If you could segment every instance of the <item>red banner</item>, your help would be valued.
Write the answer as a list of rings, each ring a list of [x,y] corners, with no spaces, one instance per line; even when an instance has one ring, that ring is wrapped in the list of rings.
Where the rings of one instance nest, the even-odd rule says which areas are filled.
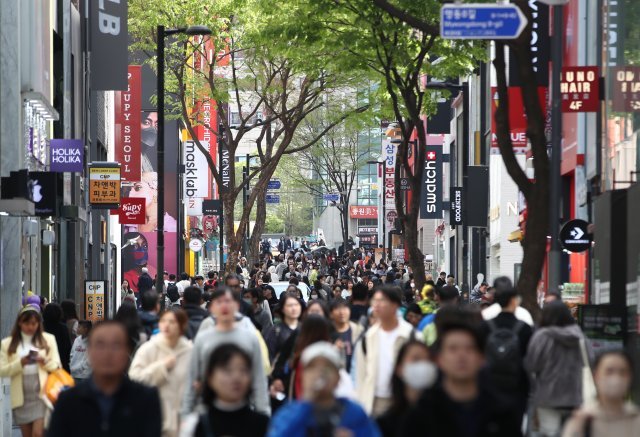
[[[350,217],[358,219],[360,218],[365,219],[369,218],[374,219],[378,219],[378,210],[377,206],[350,206]]]
[[[146,200],[145,198],[135,198],[132,197],[128,198],[122,198],[119,210],[119,222],[123,225],[142,225],[146,223],[146,210],[145,206]]]
[[[115,93],[115,160],[121,164],[121,181],[137,182],[141,180],[141,164],[140,160],[141,154],[141,139],[140,135],[141,127],[141,66],[130,65],[128,68],[128,90]]]
[[[527,120],[524,108],[520,87],[508,87],[509,111],[510,135],[513,149],[517,153],[522,153],[526,152],[528,141],[526,134],[527,124]],[[492,131],[491,152],[499,154],[499,150],[496,132],[495,116],[495,112],[500,103],[496,87],[491,88],[492,99],[491,104],[492,108],[491,131]],[[547,96],[547,87],[538,87],[539,100],[546,120]]]

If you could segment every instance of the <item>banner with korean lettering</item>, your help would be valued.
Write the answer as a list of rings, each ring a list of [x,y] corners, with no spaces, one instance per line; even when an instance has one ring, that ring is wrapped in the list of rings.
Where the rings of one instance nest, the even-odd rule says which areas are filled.
[[[375,206],[362,206],[354,205],[349,207],[350,213],[350,218],[357,219],[377,219],[378,215],[378,208]]]
[[[141,103],[142,91],[140,66],[130,65],[128,69],[128,88],[124,91],[116,92],[114,105],[115,115],[115,160],[121,164],[123,181],[133,182],[141,180]]]
[[[85,319],[94,322],[105,320],[106,300],[105,302],[106,296],[107,281],[101,280],[92,281],[87,279],[85,282]]]
[[[384,189],[383,199],[385,206],[386,217],[383,218],[386,220],[386,230],[393,230],[397,216],[395,205],[395,165],[397,149],[396,145],[388,139],[383,139],[382,144],[382,159],[384,162],[383,169],[384,167],[383,182]]]

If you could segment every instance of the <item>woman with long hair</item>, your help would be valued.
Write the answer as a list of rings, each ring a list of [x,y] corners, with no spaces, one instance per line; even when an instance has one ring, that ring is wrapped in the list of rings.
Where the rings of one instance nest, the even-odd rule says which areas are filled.
[[[415,340],[410,340],[401,347],[397,356],[391,380],[392,396],[392,403],[388,411],[376,419],[383,437],[394,437],[400,428],[406,414],[417,402],[424,390],[432,386],[436,381],[438,372],[435,364],[430,361],[431,355],[427,346],[422,342]]]
[[[160,333],[141,345],[134,357],[129,372],[130,379],[158,388],[162,404],[163,418],[162,437],[177,437],[179,428],[179,411],[184,391],[184,387],[191,357],[192,345],[184,336],[188,323],[188,317],[185,311],[177,307],[172,307],[160,314],[159,323]]]
[[[0,345],[0,377],[11,377],[11,402],[14,423],[20,426],[22,437],[42,437],[44,433],[44,419],[46,407],[41,397],[49,373],[61,367],[55,336],[43,332],[42,320],[38,311],[33,306],[26,306],[21,311],[16,319],[10,336],[3,339]]]
[[[79,320],[76,309],[76,303],[72,300],[63,300],[60,304],[63,313],[63,317],[62,321],[66,324],[69,332],[70,340],[72,345],[77,335],[77,332]]]
[[[303,309],[298,296],[287,292],[282,294],[277,312],[280,314],[280,321],[274,324],[267,334],[265,340],[269,350],[270,361],[273,361],[280,351],[282,347],[291,334],[297,330],[299,322]]]
[[[129,338],[129,351],[135,352],[138,346],[143,343],[148,339],[144,331],[138,311],[133,303],[125,302],[119,308],[114,318],[114,320],[121,322],[126,327]]]
[[[54,336],[56,340],[59,355],[63,368],[69,373],[70,371],[69,365],[71,348],[72,344],[68,333],[68,329],[63,320],[63,311],[61,307],[58,303],[52,302],[45,306],[42,313],[43,327],[44,331]]]

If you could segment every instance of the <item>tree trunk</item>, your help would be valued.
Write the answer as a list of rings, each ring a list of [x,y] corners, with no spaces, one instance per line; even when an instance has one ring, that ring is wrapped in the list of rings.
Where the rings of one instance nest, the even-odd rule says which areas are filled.
[[[248,264],[252,266],[259,261],[261,248],[260,248],[261,237],[264,232],[266,220],[266,206],[265,193],[261,193],[257,196],[256,203],[256,217],[255,222],[249,243]]]
[[[225,266],[225,273],[235,273],[236,266],[238,261],[238,253],[241,248],[240,240],[236,237],[236,233],[234,231],[234,210],[235,198],[228,193],[223,193],[224,230],[225,242],[228,248],[227,253],[227,258]]]
[[[404,235],[405,249],[408,254],[409,265],[411,266],[412,271],[417,290],[421,290],[424,285],[426,278],[424,264],[424,256],[418,247],[418,237],[417,222],[418,216],[410,213],[406,218],[404,229]]]

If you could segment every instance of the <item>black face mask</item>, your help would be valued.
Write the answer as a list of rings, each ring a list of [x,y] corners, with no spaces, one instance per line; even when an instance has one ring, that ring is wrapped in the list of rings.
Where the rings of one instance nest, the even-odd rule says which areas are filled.
[[[145,128],[141,130],[141,142],[148,147],[152,148],[156,146],[157,138],[157,129],[153,127],[148,127],[150,128]]]

